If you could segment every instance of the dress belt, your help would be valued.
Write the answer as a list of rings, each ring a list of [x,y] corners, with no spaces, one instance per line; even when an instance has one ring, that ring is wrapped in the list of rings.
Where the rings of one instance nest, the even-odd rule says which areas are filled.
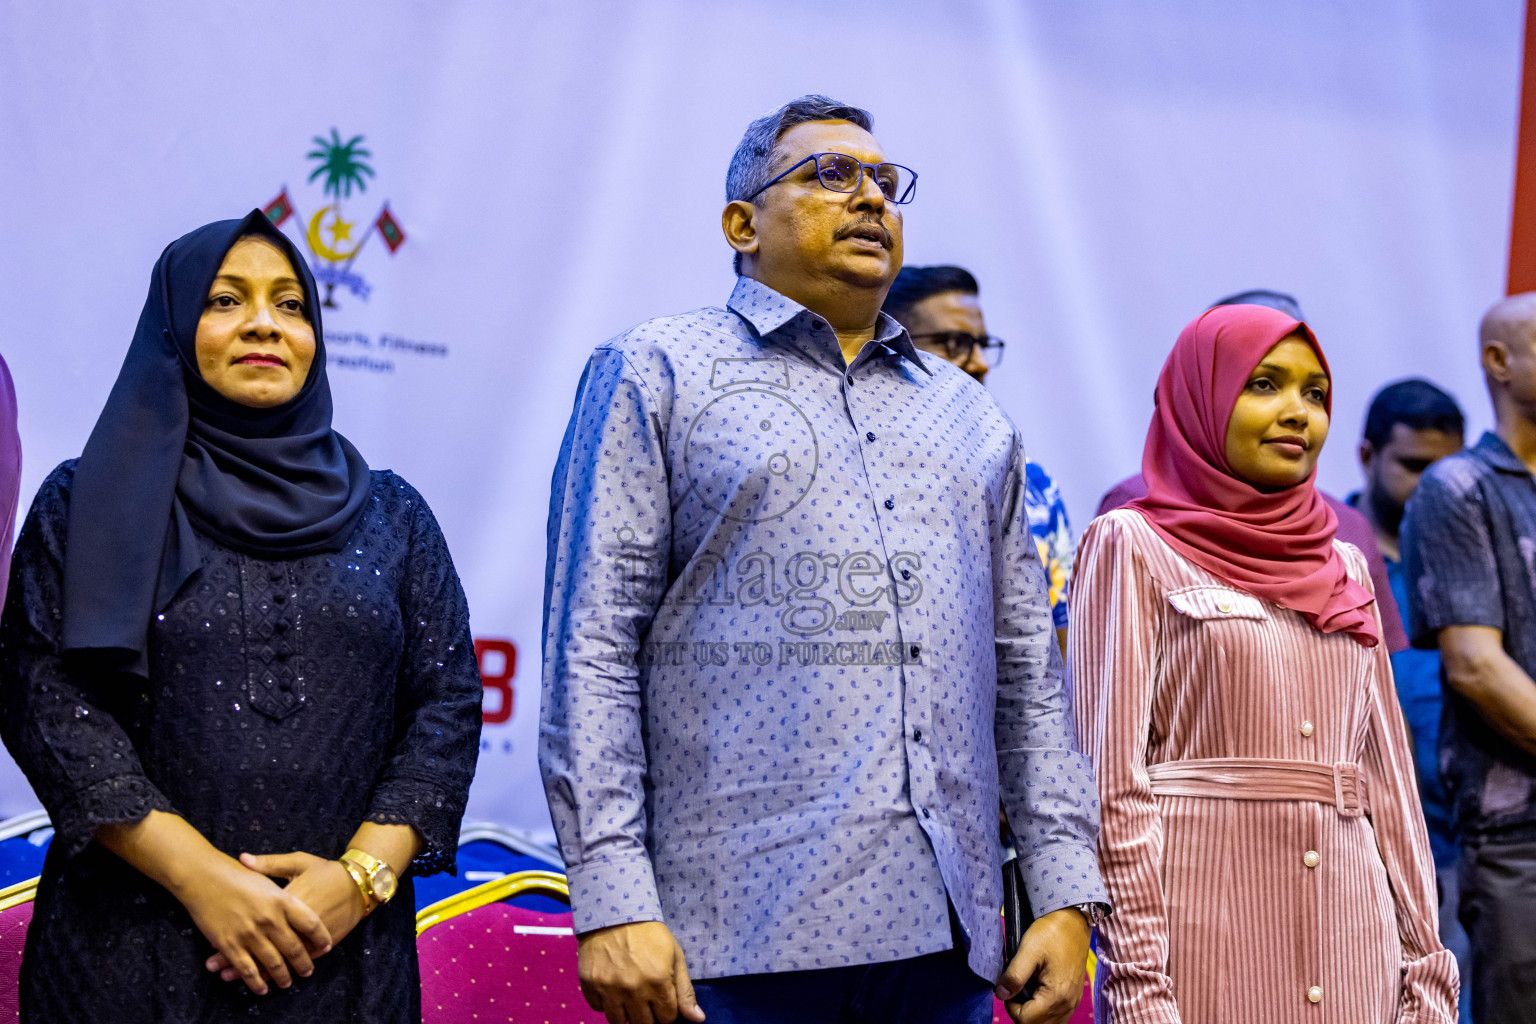
[[[1171,761],[1147,766],[1152,790],[1156,796],[1261,801],[1312,801],[1334,805],[1342,817],[1357,817],[1371,813],[1364,776],[1356,762],[1339,762],[1332,765],[1302,760],[1215,758]]]

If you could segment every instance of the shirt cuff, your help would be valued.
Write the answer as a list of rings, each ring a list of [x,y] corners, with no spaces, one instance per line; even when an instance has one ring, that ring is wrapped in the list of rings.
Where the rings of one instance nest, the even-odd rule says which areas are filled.
[[[442,871],[455,873],[459,832],[464,811],[464,800],[454,798],[444,789],[429,782],[403,776],[397,776],[380,781],[364,820],[378,824],[411,826],[423,840],[422,851],[411,861],[410,872],[416,876],[426,876]]]
[[[169,799],[144,775],[133,774],[110,777],[80,790],[68,804],[49,813],[55,832],[54,844],[61,846],[67,857],[73,857],[91,843],[98,828],[105,825],[138,823],[154,810],[177,813]]]
[[[1022,859],[1020,867],[1034,917],[1041,917],[1054,911],[1087,903],[1111,905],[1101,876],[1094,847],[1061,841]]]
[[[615,925],[664,920],[651,863],[643,852],[639,850],[568,867],[568,879],[576,933],[580,934]]]

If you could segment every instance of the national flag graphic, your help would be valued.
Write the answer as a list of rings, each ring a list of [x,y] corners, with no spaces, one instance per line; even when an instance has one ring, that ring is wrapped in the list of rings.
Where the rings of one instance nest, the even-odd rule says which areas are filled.
[[[270,202],[263,208],[263,212],[275,226],[280,227],[295,213],[285,187],[277,197]]]
[[[261,210],[272,224],[280,228],[291,220],[294,226],[290,231],[306,245],[316,282],[326,286],[321,304],[328,309],[335,309],[338,289],[349,291],[359,299],[367,299],[372,287],[354,265],[377,231],[393,256],[407,240],[406,232],[387,201],[382,202],[373,221],[355,221],[349,214],[367,217],[365,211],[349,211],[343,207],[356,193],[367,193],[369,180],[374,177],[371,151],[363,146],[364,136],[355,134],[345,138],[334,126],[328,136],[313,136],[314,148],[305,156],[315,164],[307,179],[311,183],[322,181],[323,206],[300,211],[287,184]],[[302,181],[298,191],[305,192]]]
[[[393,255],[406,240],[403,229],[394,217],[386,204],[376,221],[375,226]]]

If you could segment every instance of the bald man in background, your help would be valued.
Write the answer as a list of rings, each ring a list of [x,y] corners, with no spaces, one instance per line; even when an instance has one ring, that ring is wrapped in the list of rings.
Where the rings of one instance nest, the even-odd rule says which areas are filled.
[[[1447,712],[1440,750],[1441,773],[1453,800],[1462,839],[1460,917],[1472,941],[1472,1016],[1476,1024],[1526,1024],[1536,1018],[1536,912],[1536,592],[1536,312],[1536,292],[1503,299],[1484,316],[1480,332],[1481,361],[1497,424],[1472,447],[1431,465],[1409,502],[1400,539],[1414,646],[1440,649]]]

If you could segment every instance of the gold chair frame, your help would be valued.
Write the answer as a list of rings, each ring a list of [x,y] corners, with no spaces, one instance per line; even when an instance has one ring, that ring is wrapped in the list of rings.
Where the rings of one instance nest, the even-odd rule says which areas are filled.
[[[428,929],[479,907],[499,902],[528,893],[540,893],[552,896],[569,905],[569,888],[566,876],[555,872],[534,870],[514,873],[481,884],[423,908],[416,916],[416,932],[418,937]],[[3,899],[10,890],[0,891],[0,909],[4,909]]]
[[[31,901],[35,898],[40,876],[19,882],[0,890],[0,912]]]

